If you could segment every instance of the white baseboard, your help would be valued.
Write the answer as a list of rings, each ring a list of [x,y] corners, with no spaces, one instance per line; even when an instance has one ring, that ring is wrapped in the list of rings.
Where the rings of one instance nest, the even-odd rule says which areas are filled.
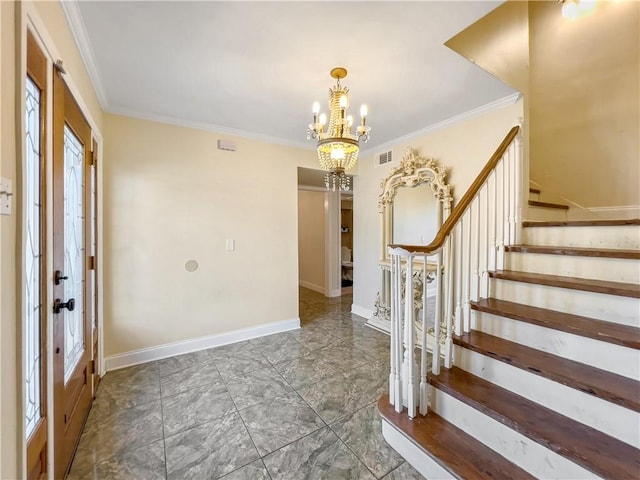
[[[238,342],[255,338],[292,330],[300,328],[300,318],[270,323],[238,330],[166,344],[126,352],[105,357],[105,372],[174,356]]]
[[[352,304],[351,309],[351,313],[355,314],[368,320],[370,318],[374,315],[374,311],[358,305],[354,304]]]
[[[300,286],[314,291],[322,294],[323,295],[325,294],[325,290],[324,287],[313,283],[302,280],[299,280],[299,284]]]

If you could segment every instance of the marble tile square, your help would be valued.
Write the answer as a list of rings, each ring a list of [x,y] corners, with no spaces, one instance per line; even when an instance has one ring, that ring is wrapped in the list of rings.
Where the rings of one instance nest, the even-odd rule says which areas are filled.
[[[330,377],[340,375],[340,371],[334,367],[320,360],[306,356],[283,362],[275,365],[275,367],[292,387],[297,390],[303,387],[308,386]]]
[[[126,450],[130,450],[154,442],[163,438],[161,405],[159,400],[144,404],[120,411],[99,424],[97,428],[83,433],[75,457],[82,459],[88,456],[97,462],[118,454]]]
[[[303,328],[300,332],[297,341],[305,347],[309,351],[315,350],[333,344],[338,343],[339,339],[330,334],[331,327],[327,326],[327,328],[319,328],[315,327]]]
[[[167,469],[167,476],[169,480],[217,479],[260,458],[238,412],[228,415],[169,437],[165,438],[165,445]]]
[[[375,402],[349,415],[330,425],[330,427],[350,449],[379,479],[403,463],[403,457],[387,444],[382,435],[382,424]]]
[[[165,397],[162,400],[164,435],[170,436],[182,431],[237,411],[231,396],[224,385],[214,383],[191,389],[176,395]]]
[[[268,400],[248,408],[239,411],[242,418],[261,456],[273,451],[326,425],[322,420],[296,393],[292,392],[288,395]]]
[[[84,430],[91,430],[97,427],[100,422],[124,409],[151,402],[160,399],[160,384],[157,365],[140,368],[131,367],[106,373],[102,378]]]
[[[406,462],[397,468],[384,477],[383,476],[383,480],[426,480],[426,477],[424,477],[408,463]]]
[[[262,356],[255,346],[254,339],[228,344],[206,350],[212,359],[224,358],[230,355],[245,354],[250,357],[253,356],[261,360]]]
[[[330,423],[335,421],[342,416],[353,412],[369,403],[363,395],[362,391],[343,375],[327,379],[313,385],[301,388],[298,392],[303,398],[325,422]]]
[[[288,332],[283,333],[285,334],[273,335],[254,340],[256,343],[256,347],[271,364],[279,363],[286,360],[293,359],[308,353],[309,349],[299,343],[296,338],[298,333]]]
[[[334,480],[351,480],[358,479],[371,480],[376,479],[357,458],[339,439],[330,429],[324,428],[290,444],[266,456],[263,460],[273,480],[329,479]]]
[[[182,355],[166,358],[158,361],[159,372],[161,377],[165,377],[181,370],[199,365],[203,363],[207,363],[213,361],[209,350],[202,350]]]
[[[192,366],[161,377],[161,392],[163,397],[174,395],[188,390],[194,388],[209,384],[224,385],[215,364],[211,363],[205,363]]]
[[[279,396],[285,395],[294,390],[282,376],[281,376],[275,368],[271,367],[252,371],[244,373],[222,372],[222,378],[238,409],[243,409],[248,407]]]
[[[372,360],[355,346],[345,342],[340,342],[313,351],[306,356],[323,361],[338,370],[343,372],[353,369],[370,362]]]
[[[264,465],[262,460],[257,460],[221,478],[221,480],[271,480],[271,478],[267,471],[266,467]]]
[[[99,462],[95,463],[90,458],[77,457],[74,461],[69,474],[66,480],[127,480],[134,479],[157,480],[166,480],[166,471],[164,449],[164,442],[160,440],[153,443],[131,450],[126,450],[117,455],[108,458]]]
[[[381,396],[389,391],[388,382],[390,366],[385,362],[371,361],[371,362],[344,373],[344,376],[359,389],[367,400],[367,403],[375,401]]]
[[[220,372],[227,373],[231,372],[238,373],[244,373],[269,367],[272,365],[270,363],[262,354],[240,352],[217,358],[214,361],[216,366]]]

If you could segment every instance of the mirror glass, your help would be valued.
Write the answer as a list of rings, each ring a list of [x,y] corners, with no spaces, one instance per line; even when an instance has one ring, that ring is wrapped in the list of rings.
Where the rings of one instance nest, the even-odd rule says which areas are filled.
[[[438,203],[430,187],[425,183],[412,187],[399,187],[393,202],[393,214],[392,241],[397,244],[418,245],[425,245],[431,242],[437,233],[437,215]]]

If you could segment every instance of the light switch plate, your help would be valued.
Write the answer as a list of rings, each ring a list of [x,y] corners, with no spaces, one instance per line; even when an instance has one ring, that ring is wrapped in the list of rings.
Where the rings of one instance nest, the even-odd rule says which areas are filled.
[[[0,178],[0,215],[11,215],[12,209],[12,200],[13,196],[12,185],[12,180],[5,178]]]
[[[226,251],[234,251],[235,247],[235,241],[232,239],[227,239],[226,242]]]

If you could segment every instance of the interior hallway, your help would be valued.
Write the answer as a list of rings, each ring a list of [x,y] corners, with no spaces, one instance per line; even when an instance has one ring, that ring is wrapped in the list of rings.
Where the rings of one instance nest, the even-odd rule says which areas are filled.
[[[388,389],[389,337],[365,326],[363,318],[350,314],[351,295],[330,299],[303,287],[300,291],[301,329],[171,358],[107,373],[103,378],[83,433],[69,477],[75,479],[252,479],[379,479],[394,480],[423,478],[383,441],[376,401]]]

